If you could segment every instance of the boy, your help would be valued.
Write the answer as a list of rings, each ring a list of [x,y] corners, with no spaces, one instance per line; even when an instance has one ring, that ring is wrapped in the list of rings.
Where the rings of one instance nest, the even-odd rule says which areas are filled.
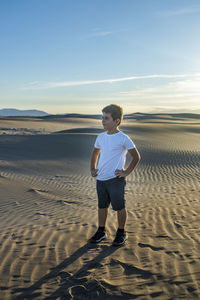
[[[128,237],[124,229],[127,215],[126,212],[124,194],[124,190],[126,183],[125,177],[131,173],[139,161],[140,159],[140,155],[130,137],[122,132],[118,128],[123,118],[123,108],[116,104],[112,104],[102,109],[103,112],[102,121],[103,126],[106,131],[98,135],[95,142],[91,160],[91,175],[96,178],[96,186],[98,198],[98,218],[99,226],[97,232],[90,238],[89,242],[97,243],[106,238],[105,225],[108,212],[108,208],[111,202],[113,210],[117,211],[118,223],[118,229],[114,240],[113,241],[112,245],[115,246],[123,245]],[[127,151],[132,155],[132,160],[126,170],[123,169],[125,163]],[[98,162],[98,167],[96,170],[96,164],[100,153],[100,158]]]

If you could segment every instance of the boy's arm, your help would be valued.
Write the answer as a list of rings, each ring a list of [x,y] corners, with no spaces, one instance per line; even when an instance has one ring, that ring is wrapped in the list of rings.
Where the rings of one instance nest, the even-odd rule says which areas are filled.
[[[127,169],[125,170],[116,170],[115,172],[116,176],[120,177],[124,177],[127,176],[133,171],[137,164],[140,160],[141,158],[139,153],[137,149],[135,148],[127,150],[132,157],[132,159]]]
[[[140,160],[141,158],[139,153],[137,149],[138,148],[132,148],[134,149],[129,149],[128,151],[129,153],[132,157],[132,159],[128,167],[125,171],[126,172],[126,176],[130,174],[134,169]]]
[[[96,167],[96,166],[98,158],[100,151],[100,149],[98,148],[94,148],[92,153],[91,160],[91,165],[90,167],[91,171],[91,175],[94,177],[98,176],[97,175],[98,168],[97,170]]]

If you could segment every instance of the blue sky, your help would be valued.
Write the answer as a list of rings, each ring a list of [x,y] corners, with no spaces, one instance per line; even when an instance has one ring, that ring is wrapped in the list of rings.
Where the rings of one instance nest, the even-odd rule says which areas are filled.
[[[173,0],[169,1],[155,0],[53,0],[0,0],[0,34],[1,38],[0,57],[0,108],[40,109],[50,113],[90,113],[101,114],[101,109],[108,104],[117,103],[123,107],[125,113],[142,112],[152,113],[161,112],[200,112],[200,41],[199,37],[200,21],[200,0]]]

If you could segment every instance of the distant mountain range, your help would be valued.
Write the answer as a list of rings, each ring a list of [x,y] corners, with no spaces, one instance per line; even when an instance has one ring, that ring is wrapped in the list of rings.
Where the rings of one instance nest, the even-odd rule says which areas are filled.
[[[11,109],[0,109],[0,116],[37,116],[35,117],[42,116],[46,116],[49,114],[43,111],[35,110],[21,110],[15,109],[9,108]]]
[[[38,117],[46,119],[52,119],[79,118],[100,119],[102,118],[102,115],[98,114],[99,115],[94,114],[94,115],[74,113],[58,114],[49,114],[43,111],[37,110],[21,110],[15,109],[9,108],[11,109],[0,109],[0,116],[10,117],[14,116],[15,117],[20,116],[20,117],[24,116],[29,117]],[[195,119],[200,119],[200,114],[188,113],[147,113],[135,112],[137,113],[125,114],[124,113],[123,119],[129,119],[142,120],[149,119],[153,118],[153,119],[180,120],[184,118]]]

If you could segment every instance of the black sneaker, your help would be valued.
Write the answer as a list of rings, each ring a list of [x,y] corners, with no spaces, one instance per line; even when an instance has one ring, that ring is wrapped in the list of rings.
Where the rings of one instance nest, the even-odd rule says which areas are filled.
[[[91,237],[89,241],[93,243],[97,243],[106,238],[107,237],[107,233],[106,235],[105,231],[101,230],[98,229],[96,233]]]
[[[113,241],[112,245],[115,246],[119,246],[125,244],[125,242],[128,238],[128,234],[127,236],[126,232],[122,233],[117,232],[114,240]]]

